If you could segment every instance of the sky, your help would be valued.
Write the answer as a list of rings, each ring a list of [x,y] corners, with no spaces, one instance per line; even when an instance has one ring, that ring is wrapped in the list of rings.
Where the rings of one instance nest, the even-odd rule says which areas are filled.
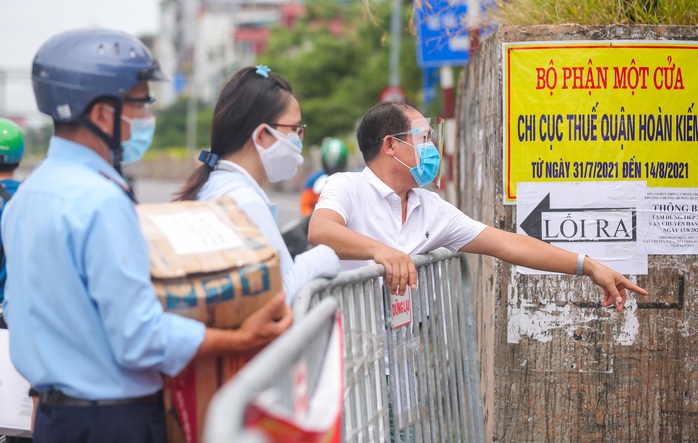
[[[157,33],[159,25],[159,0],[0,0],[0,9],[3,13],[2,27],[0,25],[0,70],[10,73],[4,82],[0,81],[0,114],[31,114],[37,112],[31,89],[30,74],[32,59],[41,45],[52,36],[66,30],[89,27],[105,27],[119,29],[137,35]]]

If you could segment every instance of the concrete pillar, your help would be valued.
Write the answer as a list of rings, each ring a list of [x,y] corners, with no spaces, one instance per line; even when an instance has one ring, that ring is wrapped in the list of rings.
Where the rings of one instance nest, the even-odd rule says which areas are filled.
[[[639,331],[633,344],[620,344],[612,337],[623,325],[623,316],[599,307],[586,307],[599,318],[571,334],[561,329],[551,331],[551,340],[546,342],[526,337],[515,343],[508,343],[509,310],[515,294],[524,292],[535,302],[533,309],[544,309],[548,303],[601,302],[601,290],[585,277],[520,275],[513,266],[488,257],[469,256],[474,286],[479,334],[478,338],[487,438],[488,442],[557,442],[580,441],[633,442],[698,442],[698,318],[697,301],[698,261],[695,255],[649,255],[649,274],[637,277],[636,282],[650,291],[651,299],[635,312],[639,323]],[[503,169],[502,42],[585,40],[698,40],[698,27],[626,26],[586,27],[575,25],[503,27],[482,42],[477,53],[463,71],[459,81],[456,117],[458,123],[457,168],[459,207],[469,216],[501,229],[516,232],[516,206],[503,206]]]

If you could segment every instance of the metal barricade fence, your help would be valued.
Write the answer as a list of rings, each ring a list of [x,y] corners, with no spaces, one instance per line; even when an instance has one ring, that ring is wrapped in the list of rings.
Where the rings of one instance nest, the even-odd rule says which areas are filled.
[[[330,296],[313,308],[301,319],[295,319],[294,326],[271,343],[249,362],[213,396],[207,411],[204,429],[204,443],[267,443],[274,440],[264,430],[278,433],[280,428],[289,435],[295,428],[295,441],[329,441],[328,431],[311,433],[317,438],[309,439],[306,434],[299,438],[300,431],[294,427],[294,416],[298,418],[300,401],[301,415],[308,410],[308,404],[316,394],[321,396],[321,415],[328,415],[333,408],[327,404],[327,382],[328,376],[339,391],[342,383],[341,354],[341,321],[338,321],[338,302]],[[251,415],[259,416],[259,405],[271,414],[271,419],[266,415],[261,426]],[[341,414],[341,392],[336,393],[336,428]],[[336,354],[336,370],[328,370],[327,360],[331,359]],[[246,426],[251,421],[257,423],[253,428]],[[337,353],[331,352],[334,343]],[[283,437],[274,441],[285,441]]]
[[[413,321],[407,325],[393,330],[391,325],[390,296],[380,282],[385,269],[379,265],[343,272],[333,280],[313,280],[302,289],[293,308],[296,321],[302,318],[308,310],[330,296],[337,299],[342,313],[344,352],[344,407],[342,442],[483,442],[485,437],[477,349],[477,333],[474,314],[473,295],[468,266],[464,255],[441,249],[414,258],[418,276],[418,289],[412,292]]]

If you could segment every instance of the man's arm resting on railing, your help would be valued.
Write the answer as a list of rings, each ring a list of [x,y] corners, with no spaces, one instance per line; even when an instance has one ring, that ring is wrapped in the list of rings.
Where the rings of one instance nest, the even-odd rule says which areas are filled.
[[[461,252],[477,253],[493,256],[509,263],[545,271],[572,274],[576,273],[577,263],[579,254],[562,249],[528,236],[505,231],[491,227],[487,227],[473,240],[461,248]],[[626,288],[642,295],[648,295],[647,291],[631,282],[621,274],[588,257],[583,257],[583,274],[589,276],[593,282],[602,288],[604,292],[604,299],[601,306],[609,306],[614,303],[618,303],[616,307],[618,311],[622,310],[627,297]]]
[[[311,217],[308,230],[308,241],[314,246],[324,244],[334,249],[340,259],[347,260],[373,260],[385,267],[385,284],[390,287],[392,293],[404,293],[407,285],[416,288],[416,269],[410,256],[400,251],[364,235],[358,233],[346,227],[344,219],[336,212],[330,209],[316,209]]]

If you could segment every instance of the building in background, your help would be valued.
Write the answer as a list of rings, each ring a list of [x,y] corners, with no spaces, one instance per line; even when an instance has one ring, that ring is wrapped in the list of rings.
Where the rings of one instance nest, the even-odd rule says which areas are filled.
[[[160,106],[167,107],[183,95],[195,98],[213,106],[223,83],[238,69],[254,64],[257,56],[264,48],[271,33],[270,27],[277,24],[289,28],[306,9],[301,3],[285,0],[166,0],[161,3],[160,30],[154,42],[153,49],[164,70],[173,76],[173,82],[154,85]]]
[[[222,85],[239,68],[255,64],[257,56],[264,48],[272,32],[270,28],[275,25],[290,27],[305,10],[302,0],[163,0],[159,2],[158,25],[153,34],[137,35],[151,50],[160,63],[164,71],[173,78],[171,82],[157,82],[152,84],[153,95],[157,98],[156,107],[162,109],[170,106],[180,97],[189,96],[213,106]],[[31,66],[0,66],[0,117],[13,119],[26,129],[50,126],[51,120],[36,109],[31,79]]]

